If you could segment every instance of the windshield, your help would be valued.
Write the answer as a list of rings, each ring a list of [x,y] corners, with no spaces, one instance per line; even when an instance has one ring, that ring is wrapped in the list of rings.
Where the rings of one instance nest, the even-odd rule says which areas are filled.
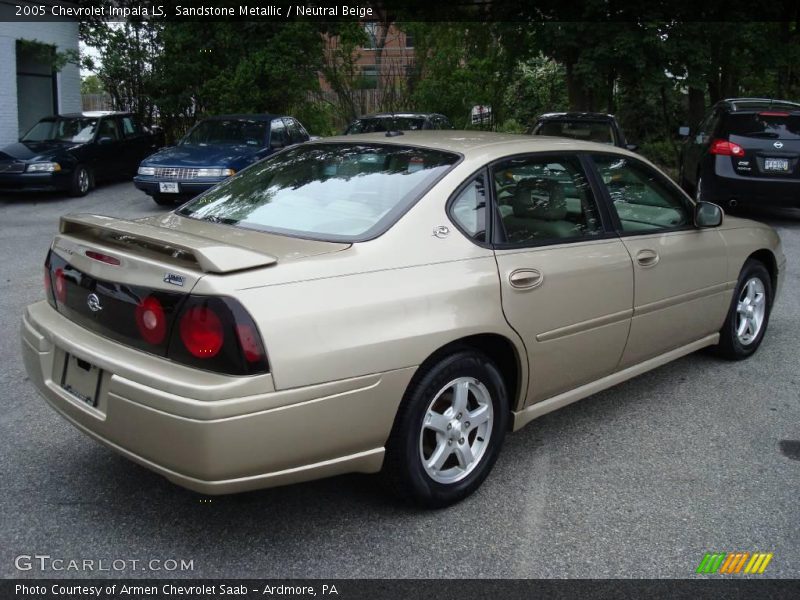
[[[181,142],[181,145],[188,145],[201,146],[227,144],[244,145],[261,147],[266,145],[267,121],[245,120],[230,120],[212,119],[201,122],[192,129]]]
[[[609,144],[613,145],[615,143],[612,129],[609,123],[605,122],[591,122],[581,121],[577,122],[567,121],[548,121],[541,124],[534,130],[534,134],[538,135],[562,137],[567,137],[584,141],[588,141]]]
[[[357,119],[347,129],[346,134],[354,134],[378,132],[382,132],[390,130],[395,130],[410,131],[423,129],[425,124],[425,117],[400,117],[402,116],[390,117],[381,117]]]
[[[800,115],[776,111],[766,111],[761,113],[739,114],[730,114],[726,117],[725,130],[731,135],[736,135],[746,137],[759,137],[773,139],[800,139]]]
[[[428,187],[447,172],[459,159],[458,155],[447,152],[403,146],[372,144],[312,144],[282,152],[245,170],[182,207],[179,214],[199,219],[315,239],[351,241],[373,237],[382,231],[420,197]]]
[[[23,136],[22,141],[61,141],[78,143],[87,142],[93,139],[98,122],[97,118],[76,117],[72,118],[47,119],[39,122],[35,125]]]

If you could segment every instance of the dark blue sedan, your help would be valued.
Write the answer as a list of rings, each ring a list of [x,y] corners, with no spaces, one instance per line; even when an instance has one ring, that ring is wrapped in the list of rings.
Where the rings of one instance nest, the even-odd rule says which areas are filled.
[[[148,194],[160,205],[169,205],[196,195],[206,190],[251,164],[281,149],[308,140],[309,135],[301,124],[293,117],[265,114],[249,115],[222,115],[208,118],[196,124],[176,146],[165,148],[142,161],[134,181],[136,187]]]

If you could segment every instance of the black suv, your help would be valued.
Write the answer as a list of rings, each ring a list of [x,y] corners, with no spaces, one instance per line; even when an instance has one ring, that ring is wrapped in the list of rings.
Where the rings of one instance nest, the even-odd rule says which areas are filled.
[[[539,116],[536,122],[529,130],[528,134],[537,135],[563,137],[612,145],[634,151],[639,147],[628,143],[622,130],[614,115],[603,113],[581,112],[560,112],[558,113],[546,113]]]
[[[756,98],[737,98],[723,100],[715,104],[694,132],[687,127],[680,127],[680,134],[687,137],[683,148],[680,172],[680,183],[685,190],[696,198],[716,203],[729,210],[745,205],[765,205],[791,207],[800,207],[800,104],[786,101]]]

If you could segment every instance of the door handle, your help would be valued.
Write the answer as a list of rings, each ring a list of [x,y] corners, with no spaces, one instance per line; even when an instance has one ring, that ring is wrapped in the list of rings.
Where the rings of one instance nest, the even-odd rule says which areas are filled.
[[[511,286],[518,289],[532,289],[541,285],[544,278],[540,271],[533,269],[518,269],[509,274],[509,281]]]
[[[644,249],[639,251],[636,255],[636,262],[643,267],[653,267],[659,262],[660,258],[657,252],[653,250],[649,249]]]

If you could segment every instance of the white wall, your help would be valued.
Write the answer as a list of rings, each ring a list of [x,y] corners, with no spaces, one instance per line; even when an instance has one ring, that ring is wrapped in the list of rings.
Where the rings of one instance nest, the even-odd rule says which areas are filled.
[[[13,20],[13,6],[0,2],[0,16],[9,20],[0,21],[0,146],[17,141],[20,134],[18,119],[16,61],[16,40],[21,39],[39,42],[54,46],[61,52],[68,50],[78,51],[78,22],[69,20],[17,22]],[[59,113],[81,112],[80,80],[79,66],[68,63],[57,76]],[[6,15],[10,10],[12,15]]]

